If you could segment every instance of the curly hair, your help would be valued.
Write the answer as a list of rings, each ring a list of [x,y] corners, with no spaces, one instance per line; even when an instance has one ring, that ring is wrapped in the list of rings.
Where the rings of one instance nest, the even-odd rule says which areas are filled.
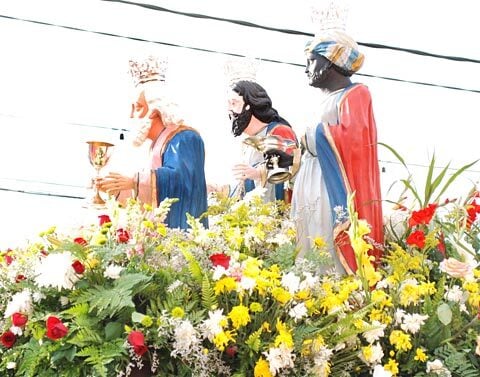
[[[250,81],[242,80],[237,82],[232,86],[232,90],[242,97],[244,98],[245,104],[250,106],[251,111],[256,118],[263,122],[268,123],[276,121],[286,125],[291,126],[287,120],[280,116],[276,109],[272,108],[272,101],[264,88],[256,82]]]

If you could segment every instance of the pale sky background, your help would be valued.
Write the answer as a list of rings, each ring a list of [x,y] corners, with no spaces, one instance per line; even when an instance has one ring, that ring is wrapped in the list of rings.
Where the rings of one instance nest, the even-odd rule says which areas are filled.
[[[49,226],[64,223],[76,224],[91,216],[81,199],[69,198],[90,196],[86,185],[93,172],[88,162],[86,141],[90,139],[111,141],[116,145],[110,168],[118,166],[124,142],[119,141],[119,130],[127,127],[129,105],[127,59],[141,51],[169,56],[170,65],[167,79],[176,91],[189,123],[201,132],[207,148],[206,169],[208,182],[225,183],[231,182],[230,168],[238,159],[238,141],[232,137],[226,111],[225,82],[222,66],[230,53],[262,59],[256,79],[267,90],[280,114],[290,121],[299,135],[306,126],[317,123],[316,106],[320,97],[320,91],[308,87],[304,70],[303,47],[309,36],[292,35],[213,20],[200,19],[146,9],[135,5],[91,0],[0,0],[0,44],[2,58],[0,62],[0,250],[21,244]],[[371,89],[380,142],[388,144],[401,153],[421,188],[424,173],[434,153],[439,167],[449,164],[456,168],[480,158],[478,109],[480,105],[480,63],[459,62],[384,49],[361,47],[366,57],[364,67],[352,80],[365,83]],[[438,1],[428,0],[417,1],[356,0],[350,2],[347,32],[359,42],[380,44],[436,54],[480,60],[480,45],[478,38],[480,2],[476,0]],[[246,0],[241,2],[213,0],[144,1],[151,4],[178,11],[246,21],[261,25],[310,33],[316,32],[309,18],[310,1]],[[390,152],[380,146],[380,162],[384,197],[394,201],[398,180],[408,176]],[[450,196],[463,196],[480,178],[480,163],[464,174],[451,191]],[[379,77],[463,88],[459,90],[388,80]],[[115,37],[108,34],[139,39]]]

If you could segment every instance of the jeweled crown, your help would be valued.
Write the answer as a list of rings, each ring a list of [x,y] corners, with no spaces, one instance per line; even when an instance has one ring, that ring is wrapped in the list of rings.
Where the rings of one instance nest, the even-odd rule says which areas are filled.
[[[326,30],[331,30],[333,29],[345,31],[347,22],[349,8],[346,0],[314,0],[311,5],[311,20],[314,26],[315,37],[321,34]]]
[[[133,59],[133,58],[129,60],[129,72],[132,78],[133,82],[135,86],[150,81],[160,81],[165,82],[166,78],[166,73],[168,65],[168,59],[165,57],[160,57],[149,55],[141,58]]]
[[[256,76],[258,68],[258,60],[253,58],[243,57],[245,58],[229,58],[225,63],[224,67],[225,73],[225,77],[228,85],[231,86],[237,82],[243,80],[256,82]]]

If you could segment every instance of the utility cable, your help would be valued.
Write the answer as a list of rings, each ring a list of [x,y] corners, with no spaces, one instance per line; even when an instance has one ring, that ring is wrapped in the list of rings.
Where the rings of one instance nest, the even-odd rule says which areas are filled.
[[[178,11],[146,3],[142,3],[123,0],[101,0],[107,2],[123,3],[123,4],[136,6],[157,11],[161,11],[183,16],[195,18],[212,20],[230,23],[248,27],[283,33],[293,35],[301,35],[311,37],[315,34],[296,30],[286,29],[266,26],[246,21],[212,16],[201,14]],[[374,43],[361,42],[357,41],[358,44],[367,47],[381,49],[387,49],[425,56],[463,62],[480,63],[480,60],[476,59],[455,56],[451,56],[436,54],[414,49],[404,48]]]
[[[171,47],[182,48],[202,52],[219,54],[237,57],[243,57],[243,55],[221,51],[182,45],[159,41],[155,41],[137,37],[126,36],[118,34],[90,30],[69,26],[56,24],[35,20],[26,19],[3,15],[0,15],[0,18],[5,18],[18,21],[28,22],[45,26],[49,26],[63,28],[76,31],[85,32],[107,36],[126,39],[143,42],[158,44]],[[396,78],[360,73],[355,73],[356,75],[374,78],[384,80],[402,82],[411,84],[428,86],[475,93],[480,93],[480,90],[475,89],[471,89],[453,86],[449,86],[425,82],[406,80]],[[266,62],[277,63],[300,67],[304,68],[303,64],[288,62],[266,58],[257,58],[260,60]],[[117,1],[115,0],[102,0],[105,1]]]

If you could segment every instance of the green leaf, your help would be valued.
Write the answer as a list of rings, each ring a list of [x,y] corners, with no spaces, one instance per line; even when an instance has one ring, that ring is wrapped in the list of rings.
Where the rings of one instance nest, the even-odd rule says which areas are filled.
[[[132,320],[132,322],[137,323],[141,323],[143,319],[145,316],[144,314],[137,312],[133,312],[131,316]]]
[[[450,324],[452,320],[452,313],[451,309],[449,305],[445,303],[442,303],[437,309],[437,315],[439,320],[446,326]]]
[[[105,330],[105,337],[106,341],[108,341],[121,337],[121,336],[123,332],[123,327],[122,323],[116,322],[110,322],[106,325]]]

